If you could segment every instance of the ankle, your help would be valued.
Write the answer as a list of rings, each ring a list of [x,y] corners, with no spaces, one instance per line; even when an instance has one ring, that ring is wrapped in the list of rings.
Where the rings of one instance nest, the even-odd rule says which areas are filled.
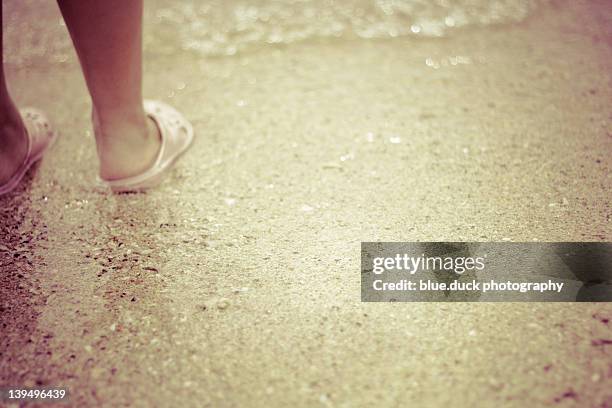
[[[27,153],[28,146],[26,129],[21,117],[17,111],[15,115],[7,115],[7,111],[4,111],[2,117],[0,117],[0,183],[8,180],[19,166],[24,160]]]
[[[23,120],[17,109],[13,107],[13,109],[8,108],[0,114],[0,153],[12,153],[21,144],[26,140],[26,132]]]
[[[146,116],[142,107],[137,106],[132,109],[111,110],[105,109],[106,110],[92,109],[92,121],[97,142],[110,143],[119,139],[125,139],[125,137],[142,138],[146,138]]]

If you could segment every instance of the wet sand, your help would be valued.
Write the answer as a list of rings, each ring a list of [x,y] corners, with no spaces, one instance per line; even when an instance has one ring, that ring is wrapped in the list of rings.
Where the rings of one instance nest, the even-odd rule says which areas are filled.
[[[162,187],[147,194],[117,196],[96,185],[95,147],[89,123],[89,100],[74,56],[48,66],[9,63],[6,68],[14,96],[20,104],[45,108],[61,132],[61,138],[20,192],[0,199],[0,385],[61,386],[71,390],[70,406],[405,406],[612,407],[612,345],[611,304],[360,303],[360,241],[610,241],[612,141],[610,102],[612,98],[612,7],[601,2],[552,2],[519,25],[466,30],[450,38],[382,41],[312,41],[285,47],[270,47],[228,58],[205,58],[178,50],[171,56],[147,52],[145,93],[176,105],[195,123],[197,142]]]

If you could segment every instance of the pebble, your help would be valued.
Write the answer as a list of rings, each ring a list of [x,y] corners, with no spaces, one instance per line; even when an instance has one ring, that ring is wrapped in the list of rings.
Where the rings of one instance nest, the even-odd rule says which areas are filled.
[[[311,212],[315,209],[314,208],[308,205],[303,205],[300,209],[301,211],[306,212]]]
[[[502,383],[495,378],[492,377],[488,379],[488,382],[491,387],[498,390],[502,388],[503,388],[503,383]]]
[[[229,300],[224,298],[218,300],[216,305],[219,310],[224,310],[228,308],[230,304]]]
[[[323,169],[331,169],[342,170],[343,168],[340,164],[333,162],[327,162],[329,163],[324,163],[322,166]]]

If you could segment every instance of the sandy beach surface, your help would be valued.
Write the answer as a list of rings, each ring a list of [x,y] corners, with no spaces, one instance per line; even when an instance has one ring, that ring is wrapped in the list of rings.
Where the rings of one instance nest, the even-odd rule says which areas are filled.
[[[182,49],[174,36],[145,21],[145,94],[174,104],[192,120],[198,136],[194,146],[161,187],[146,194],[112,195],[96,182],[97,166],[87,91],[55,4],[50,1],[20,12],[16,1],[5,5],[6,15],[19,16],[19,24],[41,26],[41,16],[54,25],[46,33],[19,38],[8,28],[5,60],[12,93],[21,106],[32,105],[45,109],[62,135],[38,168],[16,193],[0,199],[0,385],[69,388],[69,406],[328,407],[387,406],[442,407],[612,407],[612,306],[608,303],[360,303],[360,250],[361,241],[610,241],[612,177],[612,8],[607,1],[551,1],[540,5],[523,22],[461,29],[443,38],[339,39],[315,38],[286,45],[253,47],[225,58]],[[41,53],[36,39],[59,44],[55,54]],[[148,14],[165,4],[148,2]]]

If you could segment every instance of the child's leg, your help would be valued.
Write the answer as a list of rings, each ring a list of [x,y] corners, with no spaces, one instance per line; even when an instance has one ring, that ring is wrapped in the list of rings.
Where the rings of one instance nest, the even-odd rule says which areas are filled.
[[[144,115],[142,97],[142,0],[57,0],[69,30],[79,58],[93,103],[93,118],[102,178],[107,180],[118,179],[141,173],[154,163],[160,146],[159,135],[155,124]]]
[[[1,59],[3,54],[2,37],[2,29],[1,31],[2,18],[1,3],[0,6],[0,186],[11,177],[24,160],[27,148],[27,141],[24,124],[20,115],[15,105],[10,96],[5,78],[3,63]]]

